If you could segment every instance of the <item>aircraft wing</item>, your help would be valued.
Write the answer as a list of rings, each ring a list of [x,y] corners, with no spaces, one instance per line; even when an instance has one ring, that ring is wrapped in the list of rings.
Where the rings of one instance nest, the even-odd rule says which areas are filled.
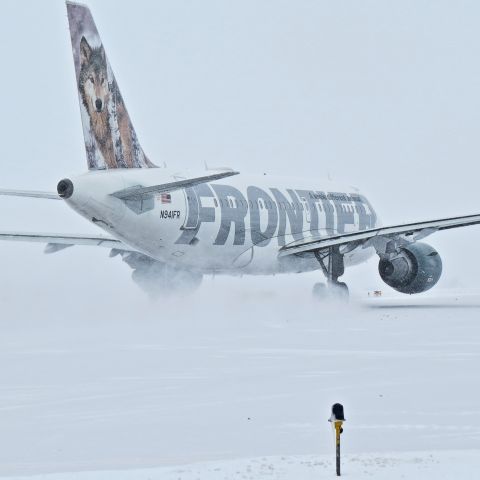
[[[169,193],[173,191],[194,186],[199,184],[213,181],[240,174],[238,172],[232,171],[228,171],[215,174],[187,179],[181,179],[173,182],[145,187],[139,185],[120,190],[111,194],[112,195],[122,200],[139,200],[152,194]]]
[[[406,242],[419,240],[437,231],[480,224],[480,215],[469,215],[464,216],[389,226],[342,234],[326,237],[315,237],[296,241],[282,247],[279,252],[279,257],[308,252],[314,252],[326,248],[337,246],[350,246],[354,248],[358,246],[366,247],[373,246],[377,250],[383,245],[394,239],[404,239]]]
[[[42,198],[47,199],[62,200],[57,193],[40,191],[22,190],[4,189],[0,189],[0,195],[7,196],[29,197],[34,198]]]
[[[46,233],[5,232],[0,232],[0,240],[30,242],[35,242],[47,244],[45,253],[52,253],[74,245],[99,246],[124,251],[135,251],[120,241],[110,237],[98,235],[74,235],[68,234]]]

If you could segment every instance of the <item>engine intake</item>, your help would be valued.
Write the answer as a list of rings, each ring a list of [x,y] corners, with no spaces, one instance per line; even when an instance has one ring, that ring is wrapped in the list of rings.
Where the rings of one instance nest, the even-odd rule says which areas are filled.
[[[434,248],[427,244],[419,242],[415,242],[407,246],[401,247],[396,255],[391,258],[386,258],[380,259],[379,266],[379,272],[382,279],[389,286],[402,293],[413,294],[424,292],[430,289],[437,283],[441,276],[442,270],[442,261],[440,256]]]

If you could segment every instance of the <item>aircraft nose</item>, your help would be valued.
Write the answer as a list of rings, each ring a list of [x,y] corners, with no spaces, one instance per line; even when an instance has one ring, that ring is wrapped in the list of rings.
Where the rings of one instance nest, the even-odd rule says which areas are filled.
[[[96,99],[95,102],[95,106],[98,112],[99,112],[103,109],[102,108],[103,103],[101,99]]]
[[[72,196],[74,189],[73,182],[69,179],[63,179],[61,180],[60,180],[57,186],[57,192],[60,197],[66,199],[70,198]]]

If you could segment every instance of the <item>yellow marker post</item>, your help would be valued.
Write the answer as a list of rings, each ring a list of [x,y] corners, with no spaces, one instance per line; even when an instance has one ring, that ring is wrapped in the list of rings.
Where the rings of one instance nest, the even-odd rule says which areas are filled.
[[[341,457],[340,455],[341,451],[340,447],[341,443],[340,441],[343,430],[342,424],[345,420],[344,415],[343,405],[337,403],[332,406],[332,412],[330,417],[329,422],[331,422],[335,432],[336,459],[336,472],[337,476],[341,476]]]

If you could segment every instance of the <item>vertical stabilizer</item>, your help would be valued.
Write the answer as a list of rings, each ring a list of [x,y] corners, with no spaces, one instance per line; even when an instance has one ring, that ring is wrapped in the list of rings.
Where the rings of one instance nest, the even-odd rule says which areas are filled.
[[[115,78],[109,63],[102,43],[90,11],[86,6],[77,3],[67,2],[67,8],[82,120],[88,165],[88,169],[141,168],[155,167],[145,155],[140,145]]]

